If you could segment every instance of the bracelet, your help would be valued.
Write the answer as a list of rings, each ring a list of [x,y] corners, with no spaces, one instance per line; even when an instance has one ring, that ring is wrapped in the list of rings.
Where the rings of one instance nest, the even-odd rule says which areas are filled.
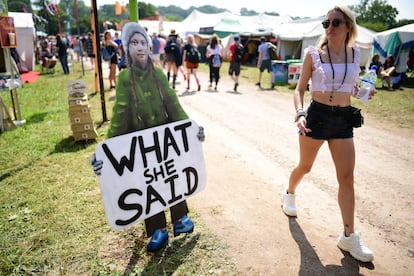
[[[306,112],[304,110],[300,109],[298,109],[296,114],[294,122],[296,122],[300,119],[299,118],[303,116],[304,117],[306,117]]]

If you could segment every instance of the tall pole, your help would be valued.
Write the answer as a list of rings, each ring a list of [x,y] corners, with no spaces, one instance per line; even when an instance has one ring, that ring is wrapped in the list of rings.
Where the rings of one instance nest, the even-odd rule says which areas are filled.
[[[77,27],[77,32],[79,40],[76,42],[79,43],[79,47],[81,62],[82,69],[82,73],[83,77],[85,75],[83,59],[83,49],[81,41],[82,41],[80,31],[80,27],[78,15],[78,9],[77,0],[74,0],[75,16],[76,23]]]
[[[130,19],[130,21],[134,22],[138,22],[138,1],[136,0],[129,0]]]
[[[107,117],[106,108],[105,97],[102,70],[101,53],[99,45],[100,45],[100,38],[98,20],[98,16],[96,0],[91,0],[91,15],[94,20],[93,19],[94,39],[95,43],[94,44],[95,59],[97,63],[98,67],[97,69],[95,66],[95,70],[98,70],[98,74],[100,91],[101,105],[103,121],[104,122],[108,121]]]
[[[66,5],[67,21],[67,34],[69,38],[71,36],[70,25],[70,21],[69,6],[69,0],[66,0]]]

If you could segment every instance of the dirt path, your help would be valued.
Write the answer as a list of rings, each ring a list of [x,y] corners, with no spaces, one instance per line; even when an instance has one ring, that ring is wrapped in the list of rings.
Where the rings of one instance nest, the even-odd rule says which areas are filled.
[[[366,117],[366,125],[355,131],[355,142],[357,157],[355,176],[356,200],[356,229],[362,233],[364,242],[375,252],[374,263],[365,264],[355,261],[349,254],[341,252],[336,246],[336,239],[342,229],[339,208],[336,200],[337,186],[334,168],[326,144],[322,147],[311,174],[307,176],[297,190],[298,219],[288,218],[280,210],[280,193],[286,187],[289,174],[298,160],[298,143],[293,117],[292,97],[275,91],[262,90],[242,82],[237,93],[232,92],[232,84],[228,76],[223,76],[218,92],[206,89],[208,83],[204,81],[201,92],[185,91],[184,82],[177,86],[178,96],[189,116],[205,128],[206,138],[204,146],[207,174],[207,189],[189,200],[191,206],[203,217],[210,229],[228,245],[228,254],[232,256],[242,275],[414,275],[414,218],[413,214],[414,184],[414,145],[412,137],[413,131],[401,131],[376,125],[374,121]],[[200,79],[207,80],[207,76],[203,73]]]

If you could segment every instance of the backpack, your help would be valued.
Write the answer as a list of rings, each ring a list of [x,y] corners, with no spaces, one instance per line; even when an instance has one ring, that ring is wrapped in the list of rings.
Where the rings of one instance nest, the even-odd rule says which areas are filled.
[[[198,63],[200,59],[199,57],[199,53],[198,49],[194,46],[191,46],[190,50],[187,50],[186,55],[186,60],[189,62],[194,63]]]
[[[102,54],[104,61],[110,61],[113,55],[113,53],[110,53],[109,49],[107,49],[109,48],[105,46],[102,51]]]
[[[267,43],[268,50],[269,56],[271,60],[276,60],[277,58],[277,51],[276,47],[274,47],[271,43]]]
[[[172,39],[168,41],[164,49],[167,54],[174,53],[175,53],[176,50],[178,46],[175,39]]]
[[[237,44],[235,48],[235,55],[234,60],[238,62],[241,62],[243,60],[244,52],[244,47],[242,45],[238,44]]]
[[[221,58],[219,54],[214,54],[212,57],[212,66],[215,67],[220,67],[221,65]]]

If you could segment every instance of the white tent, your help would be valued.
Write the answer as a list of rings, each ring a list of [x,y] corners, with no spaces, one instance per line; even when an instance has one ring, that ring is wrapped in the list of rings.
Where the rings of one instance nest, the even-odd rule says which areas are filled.
[[[209,14],[194,10],[193,10],[191,14],[181,22],[181,32],[186,34],[190,33],[194,34],[199,32],[201,28],[207,28],[209,27],[222,38],[227,37],[228,35],[237,33],[245,35],[261,33],[266,33],[273,32],[274,28],[283,22],[287,22],[293,19],[289,16],[273,16],[264,14],[260,14],[252,16],[242,16],[227,12],[213,14]]]
[[[260,14],[252,16],[243,16],[237,15],[227,12],[212,14],[203,13],[195,10],[186,18],[177,29],[181,34],[198,33],[201,28],[206,28],[210,27],[222,38],[230,36],[233,34],[239,34],[246,37],[259,37],[262,35],[269,37],[276,37],[278,40],[278,46],[279,56],[283,59],[303,59],[304,49],[310,45],[315,45],[321,36],[325,31],[321,24],[323,17],[310,19],[294,20],[289,16],[273,16],[264,14]],[[360,65],[365,66],[370,62],[372,51],[372,45],[375,34],[376,33],[358,25],[358,35],[356,41],[361,50],[361,58]],[[224,44],[226,49],[228,45]],[[228,41],[231,43],[232,39]]]
[[[279,53],[283,60],[287,57],[302,59],[303,57],[304,49],[312,45],[316,45],[321,37],[325,32],[321,24],[323,18],[315,18],[311,19],[299,20],[281,24],[277,36],[279,40]],[[376,33],[361,26],[357,25],[358,35],[356,39],[356,43],[359,47],[361,51],[361,55],[360,66],[366,66],[370,61],[372,53],[372,45],[375,34]]]
[[[410,49],[414,47],[414,24],[411,24],[377,33],[375,37],[374,44],[374,52],[378,53],[384,58],[392,54],[397,62],[397,66],[396,70],[398,73],[402,73],[406,71],[407,67],[407,63]]]
[[[25,66],[29,70],[33,70],[35,63],[35,29],[34,24],[31,13],[25,13],[9,12],[8,15],[13,18],[16,31],[17,51],[19,54],[21,61]]]

